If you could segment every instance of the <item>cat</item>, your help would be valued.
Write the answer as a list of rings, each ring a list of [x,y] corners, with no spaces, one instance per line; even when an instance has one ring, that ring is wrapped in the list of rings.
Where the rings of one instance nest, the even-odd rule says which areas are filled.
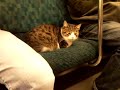
[[[66,47],[66,48],[71,46],[74,40],[75,42],[76,38],[77,40],[79,36],[79,32],[81,25],[81,24],[76,25],[67,23],[67,21],[65,21],[64,20],[63,25],[64,26],[60,27],[54,25],[46,24],[42,24],[34,28],[29,32],[28,31],[25,35],[25,42],[29,45],[35,50],[38,52],[55,51],[53,50],[60,49],[62,47]]]

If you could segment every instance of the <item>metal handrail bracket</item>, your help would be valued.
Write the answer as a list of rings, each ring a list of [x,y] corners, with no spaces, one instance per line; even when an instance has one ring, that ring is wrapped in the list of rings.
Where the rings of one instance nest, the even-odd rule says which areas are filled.
[[[103,31],[103,0],[99,0],[98,9],[98,49],[99,55],[97,60],[95,60],[97,61],[93,63],[89,63],[90,66],[96,66],[101,62],[102,58],[102,45]]]

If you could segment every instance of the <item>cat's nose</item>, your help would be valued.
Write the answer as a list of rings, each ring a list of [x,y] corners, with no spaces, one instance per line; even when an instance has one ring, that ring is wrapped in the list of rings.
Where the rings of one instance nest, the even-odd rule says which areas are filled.
[[[75,37],[71,37],[71,39],[73,42],[76,38]]]
[[[70,38],[73,40],[74,40],[74,37]]]

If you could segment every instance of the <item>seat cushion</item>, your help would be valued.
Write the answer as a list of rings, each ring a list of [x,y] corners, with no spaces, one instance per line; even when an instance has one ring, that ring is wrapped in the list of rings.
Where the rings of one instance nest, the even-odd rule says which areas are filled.
[[[95,59],[97,55],[97,42],[95,41],[83,39],[78,39],[78,40],[74,42],[72,46],[68,48],[64,48],[54,51],[50,52],[40,53],[48,62],[52,68],[55,74],[56,75],[62,72],[67,70],[81,65]]]
[[[73,45],[68,48],[62,48],[54,51],[48,52],[44,52],[40,53],[47,61],[49,63],[53,70],[55,74],[58,74],[69,69],[79,66],[83,64],[92,60],[96,59],[98,55],[98,42],[96,41],[86,39],[82,39],[80,38],[74,42]],[[22,40],[23,39],[24,41],[24,33],[17,33],[16,36]]]
[[[54,24],[60,26],[63,22],[63,20],[67,20],[67,21],[71,20],[71,19],[67,10],[66,5],[66,0],[0,0],[0,28],[5,30],[19,34],[30,31],[32,28],[40,24],[46,23],[47,24]],[[67,48],[63,48],[55,51],[43,53],[40,53],[48,62],[52,68],[55,74],[57,74],[64,71],[74,67],[82,64],[91,60],[95,59],[97,54],[97,42],[89,40],[78,39],[71,47]]]
[[[60,25],[62,24],[64,19],[67,20],[69,20],[69,14],[67,13],[67,9],[65,4],[65,0],[0,0],[0,28],[6,30],[13,32],[25,32],[30,30],[37,25],[45,23],[55,24],[56,25]]]

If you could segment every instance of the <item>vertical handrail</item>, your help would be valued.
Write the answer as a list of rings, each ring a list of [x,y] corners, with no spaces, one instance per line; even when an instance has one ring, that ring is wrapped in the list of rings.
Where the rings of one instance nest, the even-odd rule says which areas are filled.
[[[102,58],[102,43],[103,33],[103,29],[102,31],[103,27],[102,29],[103,25],[103,0],[99,0],[98,9],[98,49],[99,55],[97,61],[88,65],[92,66],[96,66],[101,62]]]

